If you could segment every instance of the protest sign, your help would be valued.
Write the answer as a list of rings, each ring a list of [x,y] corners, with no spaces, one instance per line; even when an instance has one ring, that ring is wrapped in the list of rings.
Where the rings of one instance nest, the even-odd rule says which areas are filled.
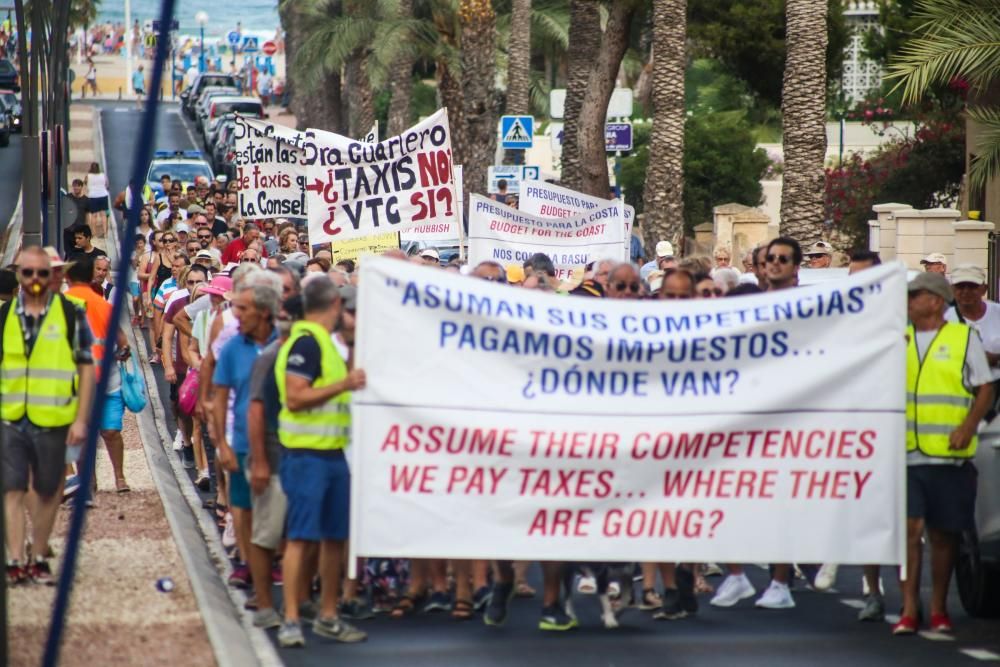
[[[235,118],[234,159],[237,170],[238,198],[240,214],[247,220],[278,216],[307,217],[306,190],[306,146],[314,146],[335,141],[340,136],[323,130],[309,129],[303,132],[267,121],[249,118],[237,114]]]
[[[394,232],[334,242],[330,245],[333,258],[333,263],[343,260],[348,259],[358,262],[364,257],[380,255],[391,249],[398,249],[400,245],[399,233]]]
[[[310,240],[315,243],[355,238],[392,231],[401,232],[420,225],[453,223],[460,214],[461,206],[455,199],[449,126],[446,109],[442,109],[399,135],[376,144],[368,144],[340,137],[310,151],[310,144],[305,143],[307,172],[306,197]]]
[[[469,228],[469,263],[473,266],[483,261],[495,261],[506,266],[513,263],[521,264],[535,253],[543,253],[549,256],[555,265],[558,278],[564,280],[577,278],[587,263],[601,259],[624,260],[622,235],[622,204],[620,200],[606,201],[604,207],[562,219],[540,217],[527,214],[479,195],[472,195],[470,199]]]
[[[403,243],[420,241],[427,242],[453,241],[462,237],[461,222],[461,212],[464,193],[463,182],[463,170],[462,165],[454,165],[454,180],[456,192],[455,200],[458,204],[459,214],[453,221],[424,224],[414,227],[400,235]]]
[[[900,563],[905,555],[905,270],[899,263],[875,267],[839,281],[731,299],[668,302],[575,298],[524,290],[383,258],[372,258],[362,269],[355,366],[367,371],[367,389],[353,394],[351,545],[356,555],[566,561]]]
[[[543,217],[564,218],[590,211],[607,205],[609,200],[591,196],[543,181],[530,181],[522,186],[518,206],[521,211],[529,214]],[[635,211],[632,206],[624,205],[624,233],[623,240],[627,259],[629,254]]]

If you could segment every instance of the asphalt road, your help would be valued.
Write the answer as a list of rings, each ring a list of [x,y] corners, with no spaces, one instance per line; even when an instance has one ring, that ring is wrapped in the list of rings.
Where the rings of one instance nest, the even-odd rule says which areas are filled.
[[[795,592],[796,610],[758,611],[749,600],[730,610],[712,609],[707,603],[709,596],[701,596],[701,609],[697,617],[671,622],[653,622],[649,613],[631,609],[623,613],[619,630],[606,630],[601,626],[596,598],[588,595],[575,601],[582,627],[567,633],[543,633],[537,630],[540,600],[514,600],[506,627],[489,629],[479,619],[458,623],[445,614],[417,615],[400,621],[382,617],[358,623],[370,635],[366,644],[337,645],[307,632],[307,648],[279,651],[288,667],[313,667],[337,662],[355,667],[409,666],[422,667],[519,665],[524,667],[685,665],[696,666],[735,665],[757,666],[826,665],[833,667],[898,664],[915,665],[972,665],[1000,661],[1000,621],[968,618],[953,591],[950,608],[957,629],[953,636],[924,635],[902,638],[892,637],[887,623],[860,623],[856,619],[861,583],[860,567],[841,568],[836,592],[820,593],[804,590],[800,582]],[[111,187],[120,191],[127,181],[141,116],[126,104],[105,104],[103,126]],[[188,149],[196,147],[186,121],[169,106],[158,122],[157,149]],[[883,567],[888,611],[898,610],[900,603],[894,573]],[[750,565],[747,572],[759,592],[766,588],[768,575],[764,569]],[[168,396],[160,367],[156,367],[160,396]],[[929,605],[929,583],[925,581],[924,602]],[[7,169],[6,160],[0,160],[0,169]],[[717,587],[721,578],[709,579]]]
[[[9,146],[0,148],[0,234],[5,230],[16,207],[20,192],[21,180],[21,134],[11,134]]]

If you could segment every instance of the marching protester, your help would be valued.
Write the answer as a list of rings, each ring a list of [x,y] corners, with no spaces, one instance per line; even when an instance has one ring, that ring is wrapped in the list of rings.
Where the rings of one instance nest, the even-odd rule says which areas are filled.
[[[7,576],[9,582],[18,583],[28,580],[49,583],[52,577],[51,567],[46,557],[50,552],[49,542],[60,503],[66,462],[78,459],[87,434],[89,411],[94,389],[93,338],[84,311],[51,287],[50,257],[38,246],[30,246],[21,251],[16,267],[20,287],[15,298],[0,307],[0,333],[4,340],[0,354],[0,393],[3,397],[2,407],[4,507],[6,516]],[[25,545],[25,512],[31,513],[33,562],[27,561]],[[35,496],[35,502],[25,503],[29,485]]]

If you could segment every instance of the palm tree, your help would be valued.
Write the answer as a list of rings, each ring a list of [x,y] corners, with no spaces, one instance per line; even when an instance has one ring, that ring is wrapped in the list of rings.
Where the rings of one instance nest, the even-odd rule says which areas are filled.
[[[802,243],[813,243],[821,238],[824,219],[824,163],[826,151],[826,92],[827,0],[786,0],[786,41],[787,47],[782,96],[784,167],[780,216],[781,234],[796,238]]]
[[[296,119],[297,129],[318,128],[342,134],[346,133],[341,114],[342,101],[340,69],[326,71],[320,75],[320,81],[316,81],[317,74],[301,64],[297,57],[299,44],[307,38],[310,26],[303,17],[303,3],[299,0],[281,0],[279,7],[279,16],[285,36],[285,51],[287,67],[287,84],[291,109]]]
[[[496,61],[495,46],[496,16],[490,0],[460,0],[458,15],[461,27],[461,78],[464,149],[456,154],[456,162],[464,165],[464,192],[469,193],[481,190],[485,183],[489,164],[493,163],[497,136],[496,127],[497,121],[495,87]]]
[[[561,162],[561,180],[567,187],[579,190],[582,184],[581,161],[579,142],[580,126],[580,114],[587,91],[594,57],[600,48],[601,36],[599,3],[593,0],[570,0],[570,14],[567,77]]]
[[[400,52],[393,64],[390,79],[390,89],[391,95],[388,118],[387,136],[394,136],[400,134],[411,124],[410,101],[413,85],[413,69],[416,59],[416,48],[411,42],[400,46]],[[399,0],[399,17],[405,20],[413,18],[413,0]]]
[[[508,46],[507,85],[506,113],[511,114],[522,115],[530,113],[529,102],[531,43],[532,0],[513,0],[511,12],[509,45]]]
[[[644,234],[646,247],[652,249],[660,240],[670,240],[677,248],[683,232],[684,193],[683,164],[685,116],[686,24],[686,0],[653,0],[652,85],[651,95],[654,113],[649,146],[650,159],[644,189]]]
[[[973,89],[972,104],[967,110],[968,116],[977,127],[978,140],[969,167],[969,183],[974,193],[979,194],[993,177],[1000,175],[1000,94],[1000,3],[995,0],[921,0],[916,16],[924,21],[919,30],[919,36],[910,40],[901,48],[899,56],[890,63],[888,79],[898,79],[897,88],[902,86],[904,103],[918,102],[932,86],[947,83],[956,78],[967,80]]]

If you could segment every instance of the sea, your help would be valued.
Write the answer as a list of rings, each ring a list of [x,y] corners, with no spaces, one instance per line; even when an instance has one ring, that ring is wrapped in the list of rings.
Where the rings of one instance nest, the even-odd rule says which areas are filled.
[[[280,25],[278,13],[278,0],[214,0],[208,4],[203,0],[175,0],[174,19],[179,21],[179,35],[198,35],[199,26],[195,19],[196,13],[203,10],[209,15],[209,21],[205,28],[206,37],[223,37],[230,31],[236,29],[238,21],[243,32],[271,37]],[[131,0],[131,15],[134,22],[137,18],[142,26],[152,19],[158,19],[160,14],[160,0]],[[125,0],[102,0],[99,5],[98,22],[125,23]]]

